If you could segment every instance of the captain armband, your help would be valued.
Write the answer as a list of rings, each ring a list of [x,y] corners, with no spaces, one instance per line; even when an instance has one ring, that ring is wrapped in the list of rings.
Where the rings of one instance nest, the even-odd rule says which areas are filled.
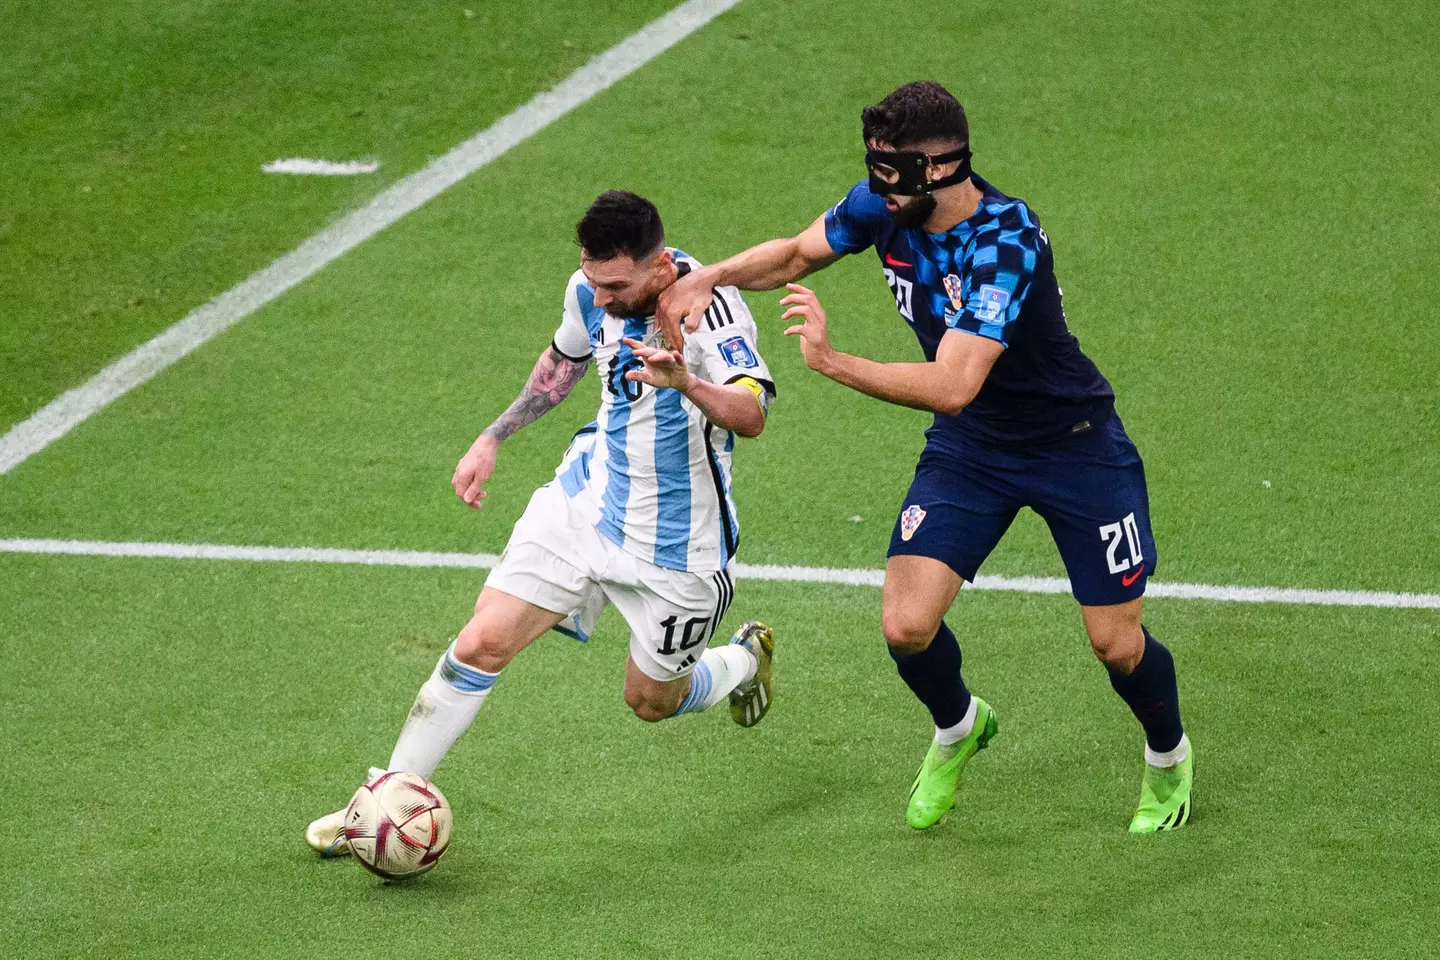
[[[742,386],[755,396],[763,414],[767,415],[771,399],[769,391],[759,381],[751,377],[743,376],[730,382]]]

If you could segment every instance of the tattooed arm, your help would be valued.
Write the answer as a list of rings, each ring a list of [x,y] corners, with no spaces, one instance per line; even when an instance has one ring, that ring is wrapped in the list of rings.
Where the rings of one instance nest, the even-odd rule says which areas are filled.
[[[576,361],[562,354],[552,345],[542,354],[520,394],[504,413],[484,430],[458,464],[452,478],[452,486],[458,496],[469,506],[478,508],[486,495],[483,488],[493,472],[500,443],[559,404],[583,377],[590,365],[590,357]]]

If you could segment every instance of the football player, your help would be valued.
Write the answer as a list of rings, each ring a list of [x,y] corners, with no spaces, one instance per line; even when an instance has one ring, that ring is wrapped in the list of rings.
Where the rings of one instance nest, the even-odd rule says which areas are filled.
[[[592,366],[600,373],[600,405],[596,420],[577,432],[553,480],[536,490],[476,603],[474,612],[421,688],[386,767],[429,777],[475,716],[507,665],[534,640],[552,628],[584,642],[607,601],[618,608],[632,629],[623,696],[637,717],[650,722],[699,711],[727,699],[734,722],[746,727],[759,723],[772,705],[773,632],[757,620],[744,624],[727,645],[706,646],[734,597],[731,565],[741,536],[731,488],[731,457],[736,438],[760,435],[776,388],[759,350],[755,323],[736,289],[719,286],[683,349],[668,349],[652,316],[659,292],[700,267],[691,257],[667,245],[655,205],[631,192],[610,191],[597,198],[576,226],[582,264],[568,282],[560,324],[517,400],[479,436],[453,472],[453,490],[468,506],[480,507],[502,443],[564,400]],[[309,845],[328,857],[347,854],[342,810],[314,821],[306,832]]]
[[[1063,558],[1092,648],[1145,732],[1141,798],[1128,828],[1135,833],[1182,827],[1189,817],[1194,754],[1182,727],[1173,657],[1141,623],[1142,595],[1156,564],[1143,463],[1115,410],[1113,390],[1067,327],[1049,239],[1032,209],[972,172],[969,125],[961,104],[938,83],[906,83],[861,114],[868,176],[798,236],[765,242],[720,263],[694,271],[660,296],[659,315],[672,340],[695,326],[719,287],[761,290],[789,285],[783,303],[809,367],[870,397],[935,413],[913,481],[893,530],[885,575],[882,616],[884,636],[902,679],[931,713],[935,733],[911,789],[906,820],[918,830],[936,824],[951,807],[965,764],[997,734],[996,711],[968,690],[962,678],[960,646],[944,619],[964,581],[972,579],[1023,506],[1044,518]],[[814,292],[793,282],[867,247],[874,249],[903,320],[913,329],[925,356],[923,363],[882,363],[837,351],[829,341],[826,315]]]

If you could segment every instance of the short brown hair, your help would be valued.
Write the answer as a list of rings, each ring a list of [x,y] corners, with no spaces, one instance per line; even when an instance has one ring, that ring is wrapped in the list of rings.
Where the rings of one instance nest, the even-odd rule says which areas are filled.
[[[928,140],[953,140],[960,146],[969,146],[968,121],[963,107],[951,93],[938,83],[931,81],[917,81],[900,86],[877,104],[865,107],[862,112],[862,126],[864,139],[884,142],[896,148],[903,148]]]

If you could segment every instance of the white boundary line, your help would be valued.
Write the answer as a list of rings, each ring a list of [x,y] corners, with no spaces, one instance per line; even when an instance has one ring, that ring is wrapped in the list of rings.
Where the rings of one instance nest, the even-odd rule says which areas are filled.
[[[488,569],[498,563],[497,555],[391,550],[365,550],[301,547],[279,547],[151,542],[117,542],[46,539],[4,539],[0,541],[0,554],[29,554],[367,565],[371,566]],[[1354,607],[1440,609],[1440,594],[1328,590],[1151,582],[1145,596],[1152,598],[1202,599],[1223,602],[1260,603]],[[734,573],[742,579],[880,587],[884,581],[882,570],[736,564]],[[968,588],[1038,594],[1069,594],[1069,581],[1059,578],[981,576]]]
[[[483,131],[389,187],[366,204],[210,302],[198,308],[159,335],[104,368],[90,380],[60,396],[0,437],[0,476],[59,439],[108,404],[136,388],[240,320],[271,301],[388,226],[618,82],[741,1],[737,0],[689,0],[598,56],[549,91],[542,92]]]

